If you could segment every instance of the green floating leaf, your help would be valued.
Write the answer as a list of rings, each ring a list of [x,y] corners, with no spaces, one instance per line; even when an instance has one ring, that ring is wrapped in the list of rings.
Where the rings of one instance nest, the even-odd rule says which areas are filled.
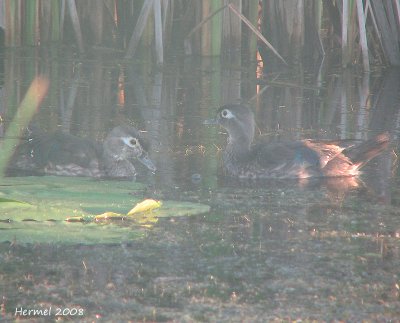
[[[26,221],[22,222],[14,221],[11,223],[0,223],[0,241],[15,241],[19,243],[48,243],[71,244],[103,244],[118,243],[132,241],[141,237],[144,237],[146,232],[138,229],[134,230],[130,227],[124,227],[112,223],[105,225],[100,225],[96,223],[91,223],[87,224],[49,221],[42,222]]]
[[[145,236],[146,232],[142,227],[151,227],[155,225],[159,217],[165,217],[188,216],[208,212],[210,208],[206,205],[188,202],[168,201],[163,201],[162,207],[153,211],[151,215],[146,215],[132,220],[125,220],[125,216],[132,207],[142,199],[142,194],[145,187],[140,183],[125,181],[107,181],[84,178],[58,177],[51,176],[33,177],[0,178],[0,198],[5,202],[0,204],[0,241],[16,241],[20,243],[48,243],[81,244],[117,243],[130,241]],[[117,221],[110,219],[102,219],[102,221],[93,221],[96,214],[113,214],[125,215]],[[71,221],[66,221],[67,217]]]
[[[28,204],[25,202],[12,199],[4,198],[0,197],[0,203],[4,203],[2,202],[9,203],[13,203]]]

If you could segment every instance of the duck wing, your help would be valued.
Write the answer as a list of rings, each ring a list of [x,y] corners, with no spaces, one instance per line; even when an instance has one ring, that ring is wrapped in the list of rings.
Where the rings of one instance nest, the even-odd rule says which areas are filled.
[[[319,157],[320,163],[320,167],[323,168],[332,160],[338,157],[346,148],[354,146],[354,142],[350,143],[350,141],[343,142],[339,141],[327,141],[307,140],[303,140],[302,143],[308,148],[314,151]]]
[[[278,168],[291,167],[296,165],[300,165],[308,167],[320,167],[320,155],[310,146],[309,146],[302,141],[296,141],[292,142],[286,142],[263,144],[258,144],[254,146],[253,150],[257,152],[257,160],[258,164],[265,168]]]
[[[18,153],[28,156],[31,163],[37,168],[42,168],[49,164],[56,164],[60,165],[73,164],[83,167],[89,166],[91,161],[100,157],[102,152],[102,146],[97,142],[84,138],[80,138],[72,135],[59,132],[50,134],[36,129],[28,135],[26,139],[22,142],[18,148]]]
[[[334,141],[304,140],[292,142],[268,143],[258,143],[252,147],[252,158],[255,163],[273,176],[282,176],[282,173],[288,177],[333,176],[353,176],[358,174],[360,169],[370,160],[386,149],[389,144],[389,135],[385,133],[365,142],[361,142],[356,140],[338,140]]]
[[[264,143],[260,142],[252,147],[252,151],[256,154],[256,162],[264,168],[274,168],[279,167],[284,164],[286,164],[295,158],[295,154],[292,146],[287,143]]]
[[[369,140],[360,142],[355,140],[350,140],[331,142],[305,141],[306,145],[313,149],[320,154],[321,164],[325,176],[351,176],[358,175],[360,169],[372,159],[378,155],[387,148],[390,142],[390,138],[388,133],[383,133]]]
[[[57,165],[63,165],[74,164],[83,168],[90,167],[101,158],[101,145],[89,139],[76,137],[71,135],[58,132],[50,136],[39,138],[34,145],[33,153],[35,157],[39,162],[39,164],[44,165],[52,164]]]

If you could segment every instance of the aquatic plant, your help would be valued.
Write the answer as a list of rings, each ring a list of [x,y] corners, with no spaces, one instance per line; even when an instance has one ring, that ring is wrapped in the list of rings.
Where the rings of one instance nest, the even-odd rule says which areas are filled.
[[[292,63],[300,62],[306,57],[313,59],[317,57],[321,59],[333,51],[333,58],[336,54],[335,48],[340,48],[341,65],[345,67],[351,64],[361,64],[364,70],[369,72],[371,64],[400,65],[400,53],[398,40],[400,16],[400,6],[398,1],[326,0],[308,1],[302,0],[291,2],[275,0],[233,0],[229,1],[151,0],[124,2],[114,0],[78,2],[71,0],[56,0],[50,1],[36,0],[28,1],[4,0],[3,5],[4,14],[5,46],[32,45],[36,46],[54,42],[76,44],[78,51],[83,53],[91,46],[100,46],[122,50],[128,59],[145,50],[146,55],[152,55],[158,64],[162,64],[168,47],[184,46],[186,53],[212,56],[229,54],[242,55],[255,61],[258,48],[264,61],[274,64],[274,56]]]

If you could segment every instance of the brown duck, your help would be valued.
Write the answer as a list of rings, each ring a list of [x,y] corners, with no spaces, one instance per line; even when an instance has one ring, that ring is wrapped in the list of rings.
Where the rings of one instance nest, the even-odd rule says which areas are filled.
[[[223,167],[226,175],[233,177],[258,179],[269,178],[281,179],[286,178],[294,178],[335,177],[356,176],[360,174],[360,169],[373,158],[382,152],[389,144],[389,135],[385,133],[381,134],[370,140],[351,144],[347,141],[329,141],[303,140],[290,142],[270,143],[263,142],[253,143],[255,128],[254,114],[247,106],[239,105],[224,105],[217,112],[215,122],[225,128],[228,133],[227,145],[223,154]]]
[[[18,171],[30,172],[42,174],[69,176],[80,176],[135,179],[136,174],[136,170],[133,164],[135,160],[139,161],[152,171],[157,170],[148,155],[146,143],[135,128],[127,125],[114,127],[102,143],[64,133],[58,132],[50,134],[44,132],[39,129],[33,128],[26,140],[21,143],[14,157],[11,161],[9,167],[9,173],[18,174]]]

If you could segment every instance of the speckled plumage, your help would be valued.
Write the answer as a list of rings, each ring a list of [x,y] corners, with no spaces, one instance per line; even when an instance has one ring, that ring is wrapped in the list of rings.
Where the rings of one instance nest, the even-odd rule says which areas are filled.
[[[254,114],[248,107],[241,105],[225,105],[219,109],[217,113],[216,122],[226,129],[228,133],[228,141],[223,156],[223,167],[226,175],[234,177],[255,179],[274,178],[278,179],[287,178],[299,178],[357,176],[361,167],[384,150],[389,145],[389,135],[385,133],[365,142],[350,145],[347,141],[327,141],[305,140],[291,142],[273,143],[260,142],[253,145],[255,127]]]
[[[9,170],[16,175],[20,171],[39,173],[52,175],[120,178],[135,179],[136,171],[134,166],[131,160],[138,160],[154,172],[155,167],[148,156],[147,150],[148,148],[137,130],[133,127],[124,125],[116,127],[109,133],[102,144],[91,140],[59,132],[52,134],[48,134],[34,128],[33,132],[29,134],[27,140],[20,145],[9,166]]]

